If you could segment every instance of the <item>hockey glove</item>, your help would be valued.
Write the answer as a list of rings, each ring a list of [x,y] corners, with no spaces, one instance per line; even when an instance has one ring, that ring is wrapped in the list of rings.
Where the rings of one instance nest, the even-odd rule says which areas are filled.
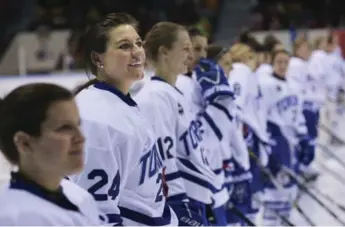
[[[221,98],[219,99],[231,97],[234,98],[234,94],[229,85],[226,77],[224,72],[219,65],[210,60],[205,59],[201,59],[199,63],[195,69],[196,74],[196,78],[202,90],[203,99],[207,102],[211,102],[215,99]]]
[[[169,206],[173,209],[179,220],[179,226],[202,226],[204,222],[203,219],[199,213],[194,210],[191,209],[189,203],[187,202],[182,202],[178,201],[180,202],[168,202]]]
[[[301,163],[307,166],[314,160],[315,152],[315,146],[313,142],[313,141],[308,138],[305,138],[301,139],[297,147],[296,152],[296,157],[299,163]]]

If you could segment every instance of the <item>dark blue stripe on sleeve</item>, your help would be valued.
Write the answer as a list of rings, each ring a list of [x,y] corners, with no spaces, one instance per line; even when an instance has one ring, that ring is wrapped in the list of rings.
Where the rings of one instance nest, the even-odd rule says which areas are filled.
[[[118,214],[106,214],[107,218],[107,222],[110,224],[112,224],[116,226],[123,226],[122,221],[122,219],[120,215]]]
[[[180,173],[178,170],[177,172],[166,174],[165,177],[166,181],[171,181],[177,179],[181,177],[180,174]]]
[[[204,112],[200,115],[203,116],[214,132],[219,140],[222,140],[223,135],[222,134],[218,127],[216,125],[212,118],[205,112]]]
[[[209,189],[214,193],[218,191],[215,187],[208,182],[199,178],[196,177],[188,173],[182,172],[181,170],[181,177],[185,179],[205,188],[208,188]]]
[[[181,158],[177,158],[178,162],[179,161],[185,166],[191,170],[192,170],[198,173],[202,174],[195,166],[195,165],[188,160],[186,159]]]
[[[222,105],[218,103],[211,103],[211,105],[215,107],[224,112],[224,113],[228,118],[231,123],[233,119],[233,117],[229,112],[227,108]]]
[[[213,170],[214,173],[218,175],[219,174],[223,171],[223,168],[221,168]]]
[[[170,196],[168,194],[167,201],[168,203],[172,202],[176,202],[177,201],[182,202],[184,200],[188,199],[187,195],[185,194],[187,193],[181,193],[176,195]]]

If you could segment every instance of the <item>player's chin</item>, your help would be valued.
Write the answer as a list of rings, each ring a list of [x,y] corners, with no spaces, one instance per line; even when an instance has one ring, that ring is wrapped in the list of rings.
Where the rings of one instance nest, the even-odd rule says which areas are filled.
[[[69,157],[68,168],[65,168],[69,170],[68,173],[69,171],[68,175],[69,175],[81,172],[83,170],[84,166],[84,155],[83,154],[79,155],[73,155]]]
[[[131,77],[134,81],[143,79],[144,75],[144,68],[132,68],[129,73],[130,79]]]
[[[178,71],[180,72],[177,74],[184,74],[188,72],[188,64],[181,64],[181,66],[180,66]]]

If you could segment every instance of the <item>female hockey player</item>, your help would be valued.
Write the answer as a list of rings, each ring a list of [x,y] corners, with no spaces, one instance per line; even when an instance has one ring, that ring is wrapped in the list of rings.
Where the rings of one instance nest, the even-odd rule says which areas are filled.
[[[96,78],[78,89],[76,99],[81,113],[82,129],[86,137],[85,156],[85,169],[81,174],[75,175],[71,179],[92,193],[102,211],[106,216],[106,221],[112,225],[136,225],[157,226],[178,225],[177,217],[173,211],[167,204],[163,194],[162,173],[162,161],[156,145],[156,137],[153,131],[152,125],[142,113],[136,102],[129,96],[129,90],[134,81],[142,78],[144,69],[145,55],[141,39],[138,34],[136,28],[137,23],[133,17],[127,14],[118,13],[108,15],[100,22],[92,26],[85,34],[85,54],[87,66]]]
[[[257,80],[253,72],[256,68],[256,57],[254,51],[247,45],[240,43],[231,47],[230,52],[234,61],[233,68],[229,75],[229,83],[233,88],[235,95],[235,101],[237,109],[236,115],[237,119],[237,127],[233,128],[243,138],[237,138],[237,146],[232,142],[231,147],[234,156],[233,161],[234,169],[230,176],[230,180],[231,196],[229,203],[237,208],[244,214],[254,222],[258,209],[254,200],[253,196],[258,200],[258,194],[261,189],[260,184],[261,178],[261,174],[257,164],[258,160],[263,167],[267,162],[267,154],[262,143],[268,143],[268,137],[265,132],[265,129],[260,121],[263,110],[260,101],[261,95],[259,89]],[[247,225],[243,221],[229,210],[228,215],[228,220],[230,224],[240,223]],[[249,154],[247,148],[255,154],[255,158],[249,160]],[[243,142],[246,138],[246,143]],[[257,157],[259,160],[254,159]]]
[[[146,51],[148,57],[147,61],[152,65],[155,72],[160,75],[166,75],[167,79],[171,83],[162,83],[156,75],[143,88],[135,98],[139,106],[153,124],[157,139],[158,149],[162,157],[165,168],[165,176],[168,188],[167,200],[169,205],[173,208],[179,219],[179,225],[193,225],[197,226],[203,224],[203,218],[190,202],[187,197],[184,180],[181,176],[184,172],[180,172],[178,157],[186,157],[185,152],[177,153],[182,149],[177,147],[179,139],[176,134],[177,118],[179,115],[179,111],[183,111],[182,106],[173,106],[169,105],[171,96],[169,92],[169,88],[173,88],[172,93],[174,95],[176,91],[173,86],[174,82],[173,80],[178,73],[186,71],[186,62],[188,58],[190,46],[190,40],[184,28],[177,24],[165,22],[154,25],[146,37],[145,43]],[[165,48],[166,53],[171,51],[166,46],[174,46],[176,54],[165,58],[160,49]],[[158,85],[169,86],[163,93]]]
[[[187,72],[187,67],[192,59],[190,38],[187,32],[182,26],[167,22],[163,22],[155,25],[147,34],[145,40],[145,47],[148,58],[155,67],[156,75],[138,94],[136,98],[141,108],[146,109],[147,114],[151,116],[155,126],[166,146],[162,153],[165,158],[176,162],[178,170],[167,172],[167,181],[169,187],[168,200],[176,199],[176,190],[177,178],[182,177],[191,210],[200,213],[203,219],[200,224],[207,225],[205,205],[212,203],[213,193],[220,190],[222,186],[222,180],[211,170],[208,160],[208,152],[216,152],[222,138],[226,138],[228,105],[232,100],[232,95],[223,72],[218,66],[206,60],[201,61],[204,66],[197,66],[196,75],[202,92],[205,108],[197,113],[191,109],[191,105],[184,96],[175,86],[176,80],[179,74]],[[223,125],[216,123],[215,119],[219,120]]]
[[[187,30],[189,35],[191,39],[192,47],[192,54],[187,67],[187,72],[182,74],[178,75],[176,83],[176,87],[183,93],[185,98],[191,106],[192,111],[194,108],[197,112],[199,106],[203,105],[202,100],[201,89],[195,78],[195,73],[194,69],[199,62],[201,58],[206,58],[207,54],[208,39],[198,28],[194,27],[189,27]]]
[[[231,137],[227,139],[229,140],[224,140],[222,144],[221,155],[216,155],[221,157],[220,164],[224,172],[222,174],[224,178],[224,188],[227,192],[227,196],[218,196],[222,194],[222,191],[215,193],[214,199],[216,205],[213,205],[213,213],[216,218],[220,219],[220,216],[224,216],[223,220],[226,221],[226,225],[228,225],[227,208],[231,192],[232,194],[232,186],[233,160],[233,155],[232,153],[233,149],[229,149],[232,143],[236,147],[240,144],[245,152],[245,145],[244,141],[242,137],[241,131],[236,130],[237,126],[237,115],[235,110],[236,108],[234,104],[231,111],[231,124],[228,129]],[[227,76],[232,69],[232,58],[229,48],[224,48],[220,45],[210,44],[207,49],[207,58],[212,61],[219,64],[219,65],[224,71]],[[217,168],[219,168],[219,161],[215,159],[213,163],[212,163],[214,171],[217,172]],[[233,213],[232,203],[228,213]],[[233,215],[242,220],[239,216],[235,214]]]
[[[273,74],[259,81],[262,90],[264,102],[268,111],[268,117],[267,130],[269,134],[272,145],[272,152],[269,157],[268,168],[274,176],[276,180],[283,188],[279,189],[270,181],[265,184],[264,201],[265,207],[263,221],[263,225],[282,225],[281,221],[274,215],[272,209],[286,217],[289,216],[293,203],[296,197],[297,189],[295,183],[291,178],[284,170],[284,168],[294,169],[300,163],[307,163],[311,160],[310,152],[312,144],[310,144],[307,135],[307,130],[304,117],[302,111],[302,101],[297,88],[290,84],[286,78],[286,73],[290,58],[289,54],[284,50],[280,50],[272,53],[273,69]],[[295,152],[295,147],[299,148]]]
[[[64,178],[65,176],[79,172],[83,169],[83,159],[84,137],[81,132],[79,113],[71,92],[61,87],[51,84],[42,84],[38,83],[21,86],[15,89],[6,96],[0,103],[0,115],[2,120],[0,126],[0,145],[1,151],[10,163],[16,166],[18,171],[11,173],[11,179],[9,183],[0,193],[0,226],[6,226],[88,226],[100,225],[99,215],[96,203],[88,192]]]
[[[297,89],[300,94],[303,101],[303,113],[305,118],[309,136],[312,141],[316,141],[317,137],[318,126],[319,116],[319,110],[322,104],[320,97],[317,93],[316,86],[315,82],[313,78],[309,73],[309,58],[311,53],[308,41],[302,38],[295,40],[293,47],[293,56],[290,60],[286,76],[290,84]],[[318,175],[318,173],[310,167],[304,165],[300,165],[300,169],[304,175],[306,179],[311,180],[315,180]]]
[[[192,112],[196,114],[202,110],[203,110],[205,106],[205,102],[202,96],[202,90],[200,86],[197,81],[195,68],[198,63],[201,59],[206,57],[208,49],[207,44],[208,41],[206,36],[203,35],[196,27],[191,27],[187,30],[191,39],[193,50],[193,55],[194,59],[190,60],[188,66],[188,72],[184,74],[180,74],[177,79],[176,83],[176,87],[183,93],[186,100]],[[210,221],[219,225],[225,225],[226,219],[224,215],[224,211],[222,207],[222,201],[228,200],[228,196],[226,192],[226,187],[223,186],[222,190],[215,192],[213,198],[215,201],[211,206],[207,206]],[[222,161],[222,155],[212,155],[220,152],[221,150],[227,154],[226,162],[231,158],[231,152],[227,149],[219,149],[218,147],[217,152],[210,152],[211,156],[209,161],[212,162],[210,165],[217,163],[213,168],[218,177],[223,178],[224,172],[220,165]],[[230,125],[232,120],[232,118],[229,114]],[[219,57],[225,57],[223,52]],[[213,59],[212,61],[214,64],[215,62]],[[226,58],[222,59],[226,61]],[[230,106],[229,109],[233,109]]]

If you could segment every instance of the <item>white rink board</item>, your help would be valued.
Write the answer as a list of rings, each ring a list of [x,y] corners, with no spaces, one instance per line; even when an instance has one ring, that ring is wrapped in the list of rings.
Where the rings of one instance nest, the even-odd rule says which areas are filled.
[[[17,87],[25,84],[41,82],[46,83],[53,83],[64,87],[69,89],[73,89],[89,80],[88,76],[84,73],[62,73],[60,74],[38,75],[29,76],[25,77],[13,76],[8,76],[4,77],[0,76],[0,97],[2,97],[8,93],[12,90]]]

